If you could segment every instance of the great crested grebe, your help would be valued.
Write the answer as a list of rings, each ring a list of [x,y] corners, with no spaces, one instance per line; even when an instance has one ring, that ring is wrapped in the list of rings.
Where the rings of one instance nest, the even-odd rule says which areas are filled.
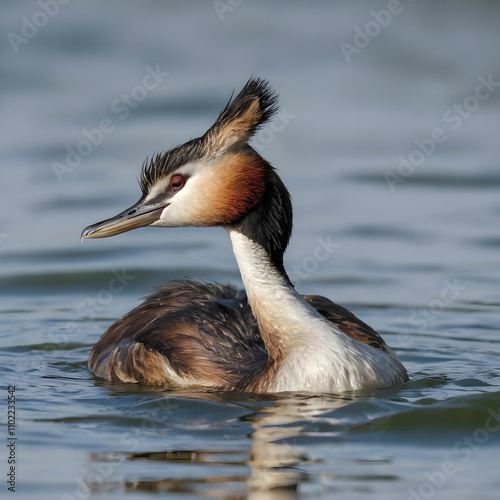
[[[277,109],[278,98],[265,79],[251,78],[238,95],[227,104],[215,122],[204,135],[156,156],[143,164],[140,180],[142,196],[137,203],[115,217],[87,227],[81,238],[97,238],[113,236],[138,227],[222,226],[229,234],[246,291],[237,291],[231,287],[190,281],[177,281],[167,284],[111,326],[92,349],[88,364],[95,375],[108,380],[171,387],[201,386],[215,389],[263,393],[287,391],[338,392],[390,386],[408,381],[407,371],[393,352],[375,331],[347,310],[320,296],[298,294],[284,269],[283,258],[292,230],[292,207],[289,193],[274,168],[247,143],[257,129],[270,120]]]

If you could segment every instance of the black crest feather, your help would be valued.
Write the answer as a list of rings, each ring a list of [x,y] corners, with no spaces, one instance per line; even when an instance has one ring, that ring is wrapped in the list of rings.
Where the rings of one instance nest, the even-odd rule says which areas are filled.
[[[278,96],[271,87],[268,81],[257,77],[251,77],[235,98],[231,98],[210,129],[201,137],[193,139],[168,151],[157,154],[143,163],[139,182],[143,193],[147,193],[153,184],[187,162],[207,158],[215,157],[228,148],[238,143],[246,143],[256,131],[260,127],[269,121],[278,110]]]
[[[152,156],[150,161],[147,157],[142,166],[139,182],[143,194],[147,194],[154,183],[188,162],[204,158],[206,149],[203,143],[203,138],[196,138],[184,144],[169,150]]]
[[[256,121],[251,124],[251,130],[249,130],[249,136],[253,135],[257,129],[269,121],[278,110],[278,95],[271,87],[268,81],[257,77],[252,77],[247,82],[243,88],[233,100],[232,95],[229,101],[218,117],[211,130],[217,130],[240,118],[257,99],[259,106],[259,115]]]

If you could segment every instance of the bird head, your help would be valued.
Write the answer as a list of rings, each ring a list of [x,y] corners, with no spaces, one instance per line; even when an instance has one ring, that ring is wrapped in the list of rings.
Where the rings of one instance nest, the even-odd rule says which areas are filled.
[[[89,226],[82,233],[82,238],[97,238],[113,236],[140,227],[174,227],[197,226],[205,227],[230,225],[239,221],[261,201],[270,178],[276,175],[271,166],[247,143],[260,127],[270,120],[277,110],[277,96],[266,81],[258,78],[251,78],[237,96],[229,101],[214,123],[204,135],[146,160],[142,168],[140,179],[142,195],[139,201],[116,216]]]

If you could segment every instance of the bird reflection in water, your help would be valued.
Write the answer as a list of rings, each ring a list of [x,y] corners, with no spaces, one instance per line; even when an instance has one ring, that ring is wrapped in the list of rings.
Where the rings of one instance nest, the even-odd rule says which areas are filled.
[[[290,396],[281,395],[277,397],[268,396],[268,404],[252,411],[239,419],[250,423],[252,431],[249,435],[251,442],[249,449],[226,450],[188,449],[182,450],[146,451],[130,453],[115,452],[108,454],[94,454],[91,460],[95,462],[142,462],[141,470],[136,474],[127,473],[120,481],[86,483],[93,492],[116,490],[126,492],[166,492],[189,495],[202,494],[207,498],[263,500],[293,500],[298,498],[299,485],[309,481],[309,474],[300,467],[315,460],[296,445],[296,439],[309,434],[304,427],[315,421],[336,426],[339,421],[326,414],[349,403],[349,398],[318,397],[296,395]],[[236,404],[235,395],[202,393],[182,391],[182,395],[176,392],[176,396],[207,400],[222,403],[230,399]],[[181,478],[178,474],[180,470],[174,465],[183,465]],[[185,473],[192,465],[194,472],[190,475]],[[206,474],[213,467],[214,474]],[[144,466],[149,461],[153,467]],[[244,407],[250,406],[246,400]],[[152,479],[153,475],[160,478]]]

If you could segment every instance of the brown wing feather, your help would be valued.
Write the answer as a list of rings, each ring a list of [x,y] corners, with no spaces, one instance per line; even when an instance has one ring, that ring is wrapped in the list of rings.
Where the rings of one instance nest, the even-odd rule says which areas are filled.
[[[303,298],[323,316],[341,329],[345,333],[359,342],[370,345],[384,352],[388,352],[388,347],[380,335],[368,325],[355,316],[355,315],[346,309],[334,303],[326,297],[315,295],[303,295]]]
[[[92,350],[89,360],[89,366],[95,375],[109,380],[140,383],[147,385],[179,385],[179,380],[229,389],[248,390],[254,380],[259,380],[269,370],[268,355],[244,291],[237,291],[230,287],[187,281],[177,281],[169,284],[146,298],[145,302],[114,323],[103,335]],[[321,296],[305,295],[304,299],[322,315],[354,339],[386,352],[388,348],[382,338],[370,327],[344,308]]]
[[[244,292],[239,292],[230,287],[187,281],[169,283],[147,298],[145,302],[124,316],[109,328],[94,347],[89,358],[89,366],[96,375],[111,380],[156,385],[178,385],[178,379],[199,381],[202,385],[222,386],[228,388],[238,386],[241,381],[251,378],[266,363],[268,355]]]

